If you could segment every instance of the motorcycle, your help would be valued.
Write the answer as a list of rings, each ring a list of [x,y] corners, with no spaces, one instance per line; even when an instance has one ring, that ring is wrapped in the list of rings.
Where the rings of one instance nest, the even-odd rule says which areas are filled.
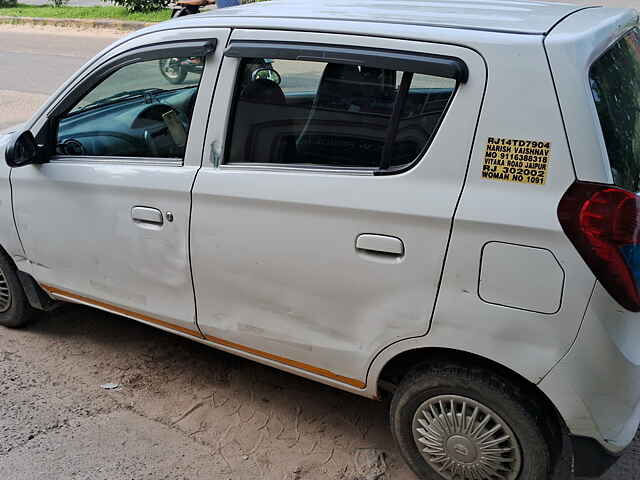
[[[214,0],[180,0],[175,3],[173,3],[170,7],[172,11],[171,18],[176,18],[188,15],[200,13],[200,9],[205,6],[214,4],[217,2]]]
[[[159,61],[159,68],[161,73],[166,80],[172,84],[181,84],[185,79],[188,73],[196,73],[201,74],[204,67],[203,61],[200,57],[184,58],[175,58],[163,59]],[[169,6],[172,9],[171,18],[176,18],[199,13],[201,8],[208,5],[215,4],[216,0],[181,0]]]
[[[200,57],[194,57],[184,58],[172,57],[174,58],[163,59],[159,60],[160,71],[164,78],[172,84],[182,84],[188,73],[193,73],[202,74],[204,67],[204,60]],[[259,79],[271,80],[277,84],[281,84],[281,78],[277,71],[273,68],[273,60],[269,59],[256,59],[249,65],[253,68],[247,68],[248,76],[246,81],[249,82]]]
[[[204,66],[203,59],[199,57],[181,58],[160,59],[159,64],[160,71],[164,78],[172,84],[181,84],[185,79],[188,73],[202,73]],[[175,18],[198,13],[202,7],[217,3],[219,8],[238,5],[240,4],[240,0],[206,0],[181,0],[171,5],[172,11],[171,18]],[[280,76],[273,68],[271,59],[256,59],[252,75],[249,81],[253,81],[259,78],[271,80],[279,84],[281,80]]]
[[[188,73],[194,73],[201,74],[204,68],[204,63],[201,57],[182,58],[174,57],[173,58],[163,59],[159,60],[159,65],[160,71],[164,78],[170,83],[175,85],[183,83]]]

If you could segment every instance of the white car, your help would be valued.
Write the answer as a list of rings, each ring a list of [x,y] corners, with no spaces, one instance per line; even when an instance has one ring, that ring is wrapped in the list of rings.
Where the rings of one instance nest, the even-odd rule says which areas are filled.
[[[632,440],[640,421],[640,203],[636,194],[640,177],[640,33],[636,11],[523,1],[431,2],[376,0],[277,0],[169,21],[134,33],[102,51],[59,89],[21,130],[0,140],[7,166],[0,167],[0,324],[16,328],[61,302],[74,302],[116,313],[232,353],[373,399],[391,397],[390,427],[403,456],[420,479],[531,480],[602,474]]]

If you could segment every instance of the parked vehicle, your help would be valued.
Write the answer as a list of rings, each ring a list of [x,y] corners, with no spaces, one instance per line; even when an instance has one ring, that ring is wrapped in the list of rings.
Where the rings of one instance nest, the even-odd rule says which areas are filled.
[[[203,59],[199,57],[189,58],[175,58],[160,59],[158,63],[162,76],[170,83],[176,85],[182,84],[189,73],[193,73],[201,75],[204,65]]]
[[[560,471],[559,477],[602,474],[632,440],[640,422],[640,216],[640,33],[636,11],[534,2],[425,2],[373,0],[278,0],[184,18],[137,31],[99,54],[54,94],[22,129],[0,140],[7,166],[0,168],[0,325],[20,327],[61,302],[74,302],[109,311],[374,400],[391,396],[390,426],[408,466],[422,479],[543,480]],[[157,68],[159,60],[196,58],[203,66],[176,83]]]
[[[201,73],[204,65],[200,58],[167,58],[159,60],[159,67],[162,74],[171,84],[181,84],[190,72],[197,73]],[[182,0],[170,5],[172,11],[171,18],[176,18],[199,13],[201,8],[206,6],[215,4],[216,0]],[[225,2],[219,2],[218,8],[222,8],[239,5],[236,0],[232,0]]]
[[[166,58],[159,60],[159,65],[160,71],[164,78],[173,84],[181,84],[190,72],[201,74],[204,64],[201,58],[175,58]],[[171,18],[175,18],[200,13],[200,8],[215,3],[215,0],[182,0],[170,5],[172,11]]]

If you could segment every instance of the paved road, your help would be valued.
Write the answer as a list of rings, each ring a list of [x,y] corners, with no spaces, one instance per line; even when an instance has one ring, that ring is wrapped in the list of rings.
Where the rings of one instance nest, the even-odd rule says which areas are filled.
[[[2,75],[0,75],[0,131],[4,128],[27,119],[34,110],[74,72],[82,66],[88,59],[117,38],[113,35],[68,32],[64,35],[53,30],[41,31],[16,28],[3,24],[0,31],[0,64],[2,64]]]
[[[48,316],[27,331],[0,331],[0,478],[32,480],[124,478],[246,480],[344,479],[364,478],[356,466],[359,453],[385,451],[388,479],[407,480],[414,478],[402,464],[384,424],[387,406],[348,395],[202,346],[116,317],[78,307],[69,307]],[[0,128],[25,120],[40,103],[86,60],[116,37],[107,35],[30,31],[4,26],[0,34],[0,60],[3,66],[0,78]],[[620,463],[606,476],[605,480],[628,480],[640,478],[640,438]],[[116,390],[102,390],[99,385],[110,382],[122,385]],[[635,0],[611,0],[616,4],[634,5]]]

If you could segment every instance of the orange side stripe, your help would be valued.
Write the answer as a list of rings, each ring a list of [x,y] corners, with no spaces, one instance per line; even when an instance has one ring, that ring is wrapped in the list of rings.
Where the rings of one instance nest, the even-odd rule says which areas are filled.
[[[203,338],[200,332],[180,326],[158,319],[109,304],[85,297],[50,286],[42,284],[41,286],[50,293],[60,295],[97,306],[104,309],[127,316],[130,316],[137,319],[148,322],[183,333],[201,338]]]
[[[249,347],[205,334],[206,339],[212,342],[249,353],[255,355],[293,367],[300,369],[344,383],[354,386],[363,390],[366,386],[362,381],[342,376],[325,369],[319,368],[308,364],[265,352]]]
[[[320,368],[301,362],[293,360],[219,338],[207,335],[202,336],[200,332],[180,326],[152,317],[99,301],[91,299],[47,285],[41,283],[41,286],[51,294],[63,296],[96,306],[112,312],[117,313],[174,330],[196,337],[210,341],[219,345],[235,349],[289,366],[296,368],[353,386],[360,389],[364,389],[367,385],[359,380],[346,377],[336,374],[328,370]]]

